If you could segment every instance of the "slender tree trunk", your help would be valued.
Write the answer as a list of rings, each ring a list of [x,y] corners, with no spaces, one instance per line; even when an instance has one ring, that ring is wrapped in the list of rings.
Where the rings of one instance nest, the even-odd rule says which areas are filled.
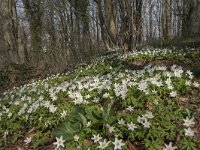
[[[153,16],[152,18],[153,12],[153,5],[152,0],[149,0],[149,8],[150,6],[149,11],[149,17],[150,15],[149,20],[149,37],[148,37],[150,40],[150,42],[153,37]]]
[[[136,43],[139,44],[141,43],[142,37],[142,10],[143,0],[136,0],[135,4],[136,6],[135,17],[134,15],[135,19],[136,34]]]
[[[32,61],[33,65],[37,65],[41,60],[42,62],[43,57],[42,42],[42,33],[43,31],[42,26],[43,28],[42,21],[43,12],[42,7],[42,2],[38,0],[33,1],[27,0],[23,0],[24,6],[25,6],[26,14],[27,17],[30,24],[31,42],[31,63]]]
[[[117,44],[117,33],[114,14],[113,2],[115,1],[111,0],[104,0],[105,17],[105,24],[110,38],[113,45],[114,46],[118,45]]]
[[[105,19],[103,13],[103,9],[102,0],[100,0],[96,1],[98,0],[94,1],[98,4],[98,11],[99,15],[98,13],[99,19],[99,20],[101,31],[101,36],[107,50],[110,50],[111,48],[106,37],[107,29],[106,31],[105,23]]]

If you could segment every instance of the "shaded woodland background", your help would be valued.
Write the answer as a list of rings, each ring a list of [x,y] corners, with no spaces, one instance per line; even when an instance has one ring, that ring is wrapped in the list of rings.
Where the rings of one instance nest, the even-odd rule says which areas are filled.
[[[200,0],[1,0],[0,7],[0,70],[12,65],[23,66],[33,67],[46,73],[54,73],[61,72],[65,69],[90,60],[94,57],[111,50],[119,50],[125,52],[132,51],[141,46],[141,45],[150,44],[158,40],[161,46],[164,41],[171,40],[177,40],[190,37],[199,37],[200,33]]]

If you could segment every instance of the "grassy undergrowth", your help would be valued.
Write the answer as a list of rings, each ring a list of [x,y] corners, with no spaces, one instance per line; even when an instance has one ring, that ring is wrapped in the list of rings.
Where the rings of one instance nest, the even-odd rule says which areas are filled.
[[[167,39],[153,40],[150,42],[148,42],[148,45],[150,45],[154,47],[163,47],[161,48],[170,47],[172,45],[177,45],[175,46],[181,48],[190,47],[194,47],[198,48],[200,45],[200,36],[195,36],[191,37],[181,37],[181,38],[179,37],[171,39]]]
[[[6,149],[10,148],[39,149],[65,149],[69,150],[80,149],[136,149],[147,149],[151,150],[170,149],[185,149],[192,150],[199,149],[199,127],[196,107],[200,104],[200,99],[198,95],[200,89],[198,79],[189,69],[174,64],[174,59],[178,62],[182,62],[186,60],[191,61],[195,60],[200,52],[194,49],[186,51],[174,49],[154,50],[149,50],[122,55],[112,55],[100,58],[84,68],[79,68],[72,72],[56,75],[16,88],[14,88],[4,93],[4,97],[0,101],[0,147]],[[156,64],[157,60],[173,62],[166,65],[165,62]]]

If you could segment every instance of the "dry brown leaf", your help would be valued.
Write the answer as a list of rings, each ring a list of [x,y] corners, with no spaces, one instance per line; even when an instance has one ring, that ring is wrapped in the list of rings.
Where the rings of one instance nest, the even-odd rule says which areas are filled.
[[[189,99],[188,97],[180,97],[179,100],[180,98],[180,102],[186,103],[190,100]]]
[[[85,139],[83,142],[84,145],[89,145],[93,143],[91,140],[89,140]]]
[[[30,131],[29,129],[28,136],[32,138],[33,138],[34,134],[35,136],[36,128],[34,126]]]
[[[136,147],[128,140],[125,142],[128,144],[129,150],[136,150]]]
[[[151,103],[147,103],[146,106],[148,110],[152,110],[153,109],[153,105]]]

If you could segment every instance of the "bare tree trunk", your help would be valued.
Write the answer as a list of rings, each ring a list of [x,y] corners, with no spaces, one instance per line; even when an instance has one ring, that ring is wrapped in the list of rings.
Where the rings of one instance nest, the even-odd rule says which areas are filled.
[[[123,0],[125,1],[120,1],[119,5],[120,7],[121,24],[120,33],[119,33],[121,36],[121,45],[120,45],[123,49],[125,52],[130,51],[132,51],[134,48],[134,33],[133,29],[134,31],[133,20],[133,12],[131,7],[132,5],[132,3],[127,0]]]
[[[141,43],[142,37],[142,12],[143,0],[135,0],[135,9],[136,7],[134,16],[135,22],[134,20],[135,24],[136,30],[135,29],[136,33],[136,43],[139,44]]]
[[[183,19],[183,27],[182,32],[183,36],[188,37],[188,36],[199,35],[200,33],[200,0],[193,0],[187,1],[189,0],[183,0],[183,12],[185,15],[185,17]]]
[[[105,19],[103,13],[103,9],[102,0],[95,0],[96,4],[97,2],[98,7],[98,11],[99,15],[98,13],[99,19],[99,20],[101,31],[101,36],[107,50],[110,50],[111,49],[107,39],[106,36],[107,31],[106,30],[105,23]]]
[[[110,38],[112,43],[113,43],[113,46],[116,46],[117,44],[117,37],[116,39],[117,34],[115,22],[114,11],[113,4],[113,0],[104,0],[105,17],[105,24]]]
[[[98,13],[99,15],[98,9],[98,5],[96,4],[97,9],[96,10],[96,32],[97,30],[96,35],[97,43],[98,47],[97,45],[98,49],[98,54],[100,50],[100,36],[99,29],[100,31],[99,26],[99,20]]]
[[[16,4],[14,0],[2,0],[1,3],[0,7],[2,31],[1,32],[1,36],[0,40],[1,50],[0,49],[1,54],[0,58],[1,58],[0,64],[7,65],[11,64],[9,63],[21,64],[25,62],[24,48],[23,43],[22,37],[23,35],[21,34],[19,25],[18,20],[16,8]]]
[[[150,14],[149,21],[149,37],[148,37],[150,41],[151,41],[151,40],[153,37],[153,32],[152,34],[153,30],[153,24],[152,26],[153,22],[153,16],[152,18],[153,12],[153,5],[152,0],[149,0],[149,8],[150,6],[149,11],[149,16]]]
[[[42,42],[42,33],[43,31],[42,26],[43,28],[42,22],[42,18],[43,14],[42,5],[43,7],[42,1],[38,0],[33,1],[27,0],[23,0],[24,6],[25,6],[26,14],[27,17],[30,24],[31,40],[31,56],[30,54],[32,64],[35,65],[37,65],[41,60],[42,62],[43,57]]]

